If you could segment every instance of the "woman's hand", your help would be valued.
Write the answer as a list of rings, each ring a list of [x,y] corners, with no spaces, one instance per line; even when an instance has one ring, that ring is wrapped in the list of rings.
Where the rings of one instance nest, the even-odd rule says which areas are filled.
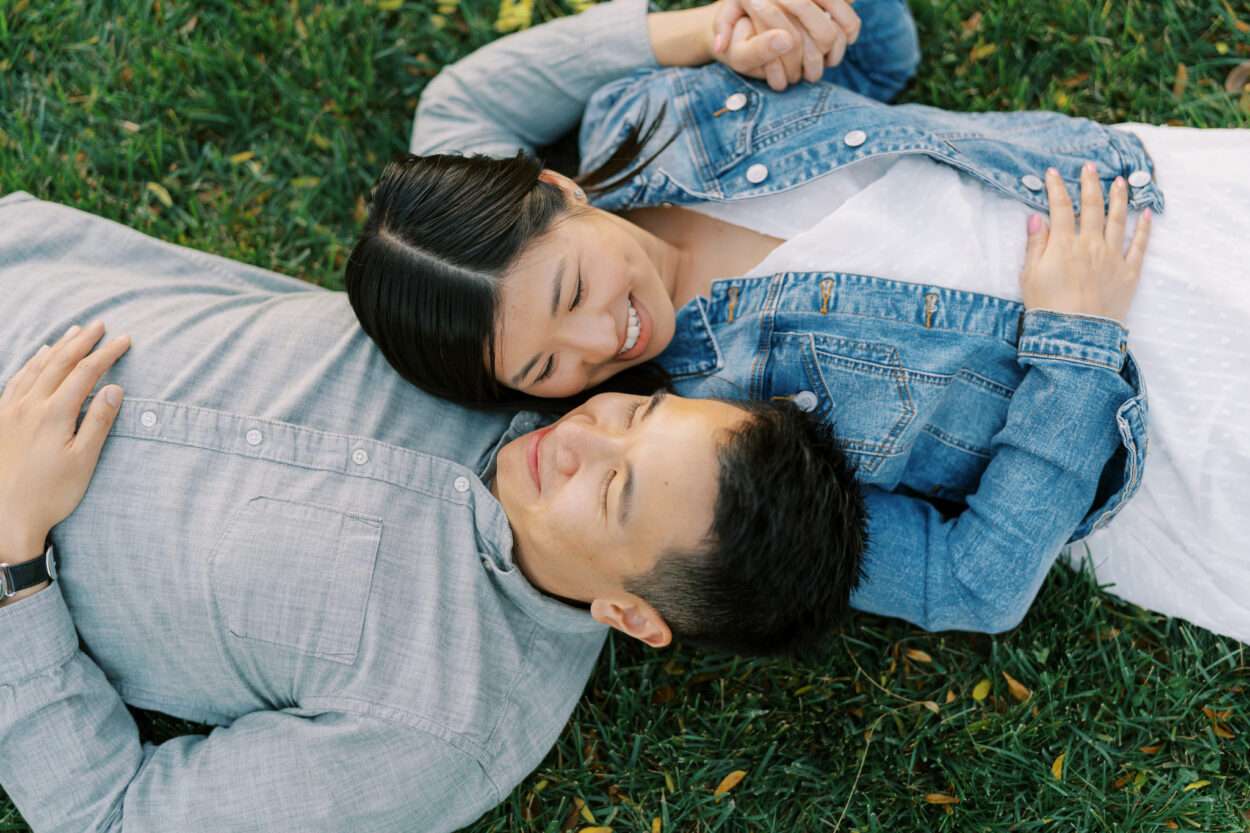
[[[122,396],[121,387],[108,385],[95,397],[80,426],[76,425],[83,403],[105,372],[127,351],[131,341],[124,335],[91,352],[104,333],[103,323],[96,322],[83,329],[72,327],[53,347],[43,346],[5,386],[0,397],[0,562],[19,563],[42,554],[45,540],[52,527],[67,517],[80,503],[96,466],[105,439],[118,413]]]
[[[1088,163],[1082,171],[1080,228],[1078,233],[1072,203],[1060,177],[1054,169],[1047,171],[1046,182],[1050,207],[1051,223],[1049,229],[1039,215],[1030,216],[1025,266],[1020,278],[1024,307],[1106,317],[1123,322],[1138,286],[1152,218],[1149,208],[1141,215],[1128,253],[1123,252],[1127,215],[1127,187],[1123,178],[1117,177],[1111,189],[1108,214],[1105,218],[1102,187],[1093,163]]]
[[[846,0],[717,0],[712,47],[712,56],[747,77],[766,79],[772,89],[782,91],[802,78],[813,83],[820,80],[825,68],[836,66],[842,61],[848,45],[855,42],[860,32],[860,19]],[[773,46],[774,53],[782,53],[776,58],[750,47],[759,36],[784,39],[780,46]]]

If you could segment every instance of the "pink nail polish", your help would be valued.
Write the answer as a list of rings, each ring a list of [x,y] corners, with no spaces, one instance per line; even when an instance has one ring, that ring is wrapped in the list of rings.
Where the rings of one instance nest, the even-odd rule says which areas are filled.
[[[1033,214],[1029,216],[1027,223],[1028,232],[1031,234],[1035,234],[1041,229],[1041,220],[1040,216],[1036,214]]]

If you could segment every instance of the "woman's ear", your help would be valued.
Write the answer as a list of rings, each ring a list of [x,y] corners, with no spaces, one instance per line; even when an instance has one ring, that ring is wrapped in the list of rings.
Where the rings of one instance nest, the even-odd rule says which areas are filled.
[[[590,610],[593,618],[597,621],[620,631],[654,648],[664,648],[672,642],[672,633],[664,618],[650,604],[631,594],[623,594],[615,598],[600,598],[592,601]]]
[[[543,169],[538,176],[539,181],[554,185],[564,192],[569,201],[583,204],[587,202],[585,192],[570,178],[551,169]]]

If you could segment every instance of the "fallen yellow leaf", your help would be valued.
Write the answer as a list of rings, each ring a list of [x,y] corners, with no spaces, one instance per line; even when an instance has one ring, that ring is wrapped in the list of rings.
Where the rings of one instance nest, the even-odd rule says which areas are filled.
[[[972,692],[972,696],[975,701],[980,702],[984,701],[988,696],[991,690],[992,685],[990,679],[983,679],[977,683]]]
[[[1188,792],[1188,791],[1201,789],[1209,785],[1211,782],[1205,779],[1195,781],[1188,784],[1183,788],[1183,792]]]
[[[998,47],[997,44],[985,44],[980,46],[975,47],[971,50],[970,57],[971,61],[978,61],[995,53]]]
[[[252,159],[255,155],[254,151],[248,150],[233,154],[229,157],[229,161],[233,164],[239,164]]]
[[[911,648],[906,651],[906,656],[913,661],[921,663],[932,663],[932,656],[923,650]]]
[[[1189,74],[1187,66],[1183,63],[1177,65],[1177,68],[1172,91],[1173,96],[1177,98],[1182,96],[1187,86],[1189,78]]]
[[[934,714],[940,714],[940,706],[934,701],[930,700],[928,701],[923,701],[922,706]]]
[[[1008,673],[1004,671],[1002,675],[1007,683],[1009,691],[1017,701],[1022,703],[1027,701],[1031,696],[1031,691]]]
[[[1066,757],[1066,752],[1065,752],[1058,755],[1051,765],[1051,773],[1056,780],[1061,780],[1063,776],[1064,765]]]
[[[662,823],[660,817],[654,817],[652,820],[650,829],[651,833],[662,833]]]
[[[394,11],[400,9],[403,5],[403,0],[378,0],[377,4],[377,8],[382,11]]]
[[[1225,739],[1233,739],[1236,737],[1235,733],[1220,723],[1213,723],[1213,731],[1216,736]]]
[[[1147,745],[1139,748],[1140,752],[1146,755],[1153,755],[1160,751],[1161,747],[1160,745]]]
[[[589,824],[594,825],[596,821],[592,813],[583,800],[575,797],[574,802],[582,818],[586,820]]]
[[[303,189],[316,187],[320,182],[320,178],[313,176],[303,176],[290,179],[290,186]]]
[[[675,781],[673,777],[670,773],[666,772],[664,774],[665,784],[668,792],[673,793],[676,791]]]
[[[745,770],[736,770],[725,776],[714,791],[714,796],[720,796],[727,793],[739,784],[747,774]]]
[[[942,793],[930,793],[925,796],[925,801],[930,804],[939,805],[951,805],[960,803],[960,798]]]
[[[584,827],[579,830],[579,833],[613,833],[613,828],[606,826],[594,826],[592,827]]]
[[[148,182],[146,186],[146,190],[153,194],[165,207],[172,207],[173,203],[172,198],[168,190],[163,186],[155,182]]]
[[[956,696],[952,690],[948,689],[946,694],[945,701],[948,704],[955,702]]]

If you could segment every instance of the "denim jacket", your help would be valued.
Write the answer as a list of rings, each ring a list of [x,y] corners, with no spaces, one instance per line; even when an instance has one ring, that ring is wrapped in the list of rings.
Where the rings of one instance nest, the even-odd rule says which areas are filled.
[[[675,339],[660,358],[682,395],[790,399],[831,423],[869,493],[872,512],[866,581],[853,599],[858,608],[900,615],[926,627],[1000,630],[1019,621],[1061,547],[1108,523],[1139,486],[1146,446],[1144,388],[1121,326],[1109,321],[1033,312],[1012,301],[916,283],[823,271],[716,280],[709,299],[697,298],[679,312]],[[698,68],[642,69],[600,89],[589,100],[579,136],[584,170],[591,170],[613,153],[624,128],[667,108],[677,137],[641,172],[593,200],[605,210],[740,199],[783,191],[866,158],[920,153],[959,169],[999,192],[1042,211],[1047,209],[1042,177],[1049,166],[1060,170],[1077,206],[1081,165],[1096,162],[1106,187],[1120,174],[1129,182],[1132,207],[1164,207],[1149,157],[1137,136],[1089,121],[1046,112],[963,114],[917,105],[888,106],[830,82],[794,87],[780,95],[719,65]],[[1069,469],[1054,468],[1060,448],[1082,450]],[[947,536],[930,535],[943,511],[952,516]],[[1023,384],[1040,362],[1046,384]],[[1066,414],[1061,431],[1038,430],[1052,421]]]
[[[717,280],[708,299],[696,299],[679,312],[676,339],[661,358],[684,395],[793,399],[831,421],[857,466],[872,515],[865,581],[852,601],[861,609],[907,619],[927,629],[1004,630],[1019,622],[1062,546],[1108,521],[1138,487],[1146,449],[1144,388],[1119,324],[1103,319],[1024,310],[1015,302],[931,286],[821,271]],[[783,190],[873,154],[925,153],[1041,210],[1046,207],[1040,174],[1057,166],[1075,195],[1081,163],[1093,158],[1107,181],[1121,174],[1131,181],[1133,206],[1163,208],[1149,157],[1133,135],[1051,113],[954,114],[916,105],[882,106],[914,72],[918,59],[914,24],[902,0],[860,0],[861,38],[819,84],[803,84],[778,94],[717,64],[699,68],[659,68],[649,47],[643,0],[618,0],[492,43],[439,74],[421,96],[411,144],[413,152],[506,155],[551,144],[583,118],[579,134],[583,172],[608,159],[631,124],[667,105],[667,123],[683,130],[648,168],[592,201],[606,210],[748,197]]]

